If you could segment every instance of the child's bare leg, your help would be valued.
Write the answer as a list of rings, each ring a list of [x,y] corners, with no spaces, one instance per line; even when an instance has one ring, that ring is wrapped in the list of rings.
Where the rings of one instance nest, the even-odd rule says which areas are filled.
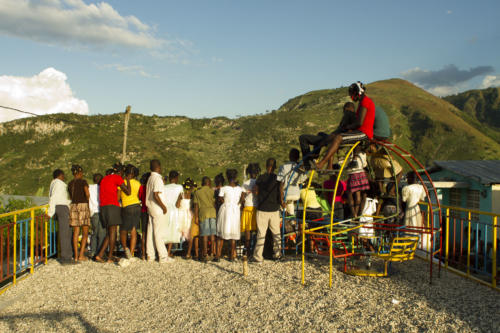
[[[222,239],[218,239],[217,241],[216,258],[220,258],[221,256],[222,249],[224,240]]]
[[[250,243],[251,235],[250,230],[246,230],[245,233],[245,248],[246,254],[248,254],[250,250]]]
[[[137,242],[137,231],[135,227],[134,226],[130,232],[130,247],[129,249],[133,258],[134,255]]]
[[[347,198],[349,207],[351,211],[351,214],[353,218],[357,217],[356,210],[355,212],[354,206],[353,193],[349,191],[347,193]]]
[[[230,242],[231,248],[230,259],[232,260],[236,258],[236,244],[235,240],[231,240]]]
[[[211,246],[210,253],[213,256],[217,256],[216,246],[217,238],[216,236],[212,235],[210,237]]]
[[[80,231],[80,227],[73,227],[73,234],[72,241],[74,256],[74,261],[78,261],[79,257],[78,252],[78,239]]]
[[[191,258],[192,247],[193,243],[193,239],[191,237],[188,241],[188,246],[186,254],[186,258],[188,259]]]
[[[199,237],[195,237],[194,240],[195,257],[198,258],[199,258]]]
[[[173,245],[172,243],[168,243],[167,246],[168,255],[171,257],[173,257],[173,255],[171,251],[172,251],[172,245]]]
[[[207,248],[208,236],[202,236],[202,255],[204,259],[207,255]]]
[[[361,193],[360,210],[361,213],[364,209],[364,207],[366,203],[367,193],[364,191],[362,191]]]
[[[88,226],[82,226],[82,240],[78,260],[86,261],[88,259],[84,256],[87,243],[88,233]]]
[[[124,251],[126,250],[127,246],[127,241],[128,231],[125,230],[121,228],[120,229],[119,233],[120,237],[120,241]]]
[[[354,202],[355,200],[354,207],[354,208],[356,216],[360,215],[361,213],[360,209],[361,197],[361,193],[362,192],[359,191],[355,192],[355,197]]]

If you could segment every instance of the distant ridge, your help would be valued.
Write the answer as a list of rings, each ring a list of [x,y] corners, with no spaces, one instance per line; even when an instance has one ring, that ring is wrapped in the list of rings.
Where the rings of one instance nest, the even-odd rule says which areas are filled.
[[[298,147],[298,136],[302,133],[315,133],[319,131],[334,131],[341,117],[342,105],[349,100],[346,87],[314,91],[292,98],[276,110],[263,114],[230,119],[223,117],[196,119],[174,116],[161,117],[131,114],[128,138],[128,160],[139,166],[142,172],[147,171],[148,161],[154,157],[162,160],[164,173],[172,169],[180,170],[183,177],[189,176],[198,179],[205,175],[213,176],[229,167],[234,167],[241,172],[243,165],[253,161],[263,164],[266,158],[273,156],[280,162],[286,161],[290,147]],[[23,119],[0,124],[0,194],[46,195],[54,168],[62,168],[69,175],[69,168],[73,162],[83,165],[88,180],[94,172],[103,172],[114,162],[120,158],[123,126],[123,114],[85,116],[70,114],[56,114]],[[491,129],[491,133],[485,133],[473,124],[461,111],[444,99],[440,99],[408,82],[400,79],[391,79],[367,84],[367,93],[376,103],[384,108],[390,117],[394,142],[410,150],[424,163],[429,163],[433,160],[488,159],[500,159],[500,145],[491,135],[500,135],[499,130]]]

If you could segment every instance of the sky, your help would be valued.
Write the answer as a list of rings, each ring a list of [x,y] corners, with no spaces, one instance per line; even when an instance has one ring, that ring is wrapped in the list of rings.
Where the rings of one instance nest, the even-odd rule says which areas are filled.
[[[206,0],[193,1],[147,0],[112,0],[100,1],[78,0],[0,0],[0,105],[39,114],[62,112],[73,112],[83,114],[106,114],[122,112],[128,104],[132,106],[132,112],[150,115],[183,115],[196,118],[220,116],[233,117],[261,113],[278,108],[289,99],[312,90],[338,88],[359,80],[365,83],[397,77],[408,80],[440,97],[471,89],[500,86],[500,1],[395,1],[261,0],[244,1]],[[0,123],[24,115],[18,112],[0,108]]]

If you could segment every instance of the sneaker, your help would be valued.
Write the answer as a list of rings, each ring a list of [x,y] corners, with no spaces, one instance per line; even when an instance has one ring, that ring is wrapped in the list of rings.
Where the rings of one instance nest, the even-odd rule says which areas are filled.
[[[262,260],[260,261],[256,259],[253,257],[251,258],[250,258],[249,262],[256,264],[262,264],[263,262]]]
[[[170,257],[167,257],[167,258],[159,260],[160,265],[161,264],[170,263],[176,262],[174,261],[176,260]]]
[[[125,248],[125,255],[127,259],[131,259],[132,257],[132,256],[131,252],[129,248]]]

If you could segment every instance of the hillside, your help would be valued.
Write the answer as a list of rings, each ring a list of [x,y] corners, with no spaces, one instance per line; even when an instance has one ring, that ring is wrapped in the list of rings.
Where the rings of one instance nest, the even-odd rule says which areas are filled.
[[[285,160],[291,147],[298,147],[298,134],[334,130],[341,118],[342,105],[349,100],[346,87],[328,90],[313,91],[289,100],[277,110],[264,114],[231,119],[221,117],[208,119],[192,119],[185,117],[163,117],[132,114],[129,127],[128,152],[128,161],[138,165],[142,171],[146,171],[149,159],[158,158],[162,161],[164,172],[174,168],[181,171],[183,177],[191,176],[198,180],[205,174],[212,176],[230,167],[235,167],[240,171],[247,162],[259,161],[262,165],[267,157],[274,156],[281,162]],[[52,172],[57,167],[69,172],[70,165],[77,162],[83,166],[89,179],[91,174],[98,171],[102,173],[114,162],[120,158],[122,141],[123,114],[86,116],[58,114],[19,120],[0,124],[0,193],[19,194],[47,194]],[[383,107],[390,117],[395,142],[411,150],[424,164],[436,159],[487,159],[500,158],[500,145],[489,137],[472,126],[460,116],[464,113],[452,105],[403,80],[394,79],[372,83],[367,88],[367,92],[377,104]]]
[[[479,90],[471,90],[455,95],[445,97],[443,98],[463,112],[463,117],[469,120],[472,125],[480,130],[500,143],[500,137],[499,133],[500,129],[500,88],[490,88]]]

